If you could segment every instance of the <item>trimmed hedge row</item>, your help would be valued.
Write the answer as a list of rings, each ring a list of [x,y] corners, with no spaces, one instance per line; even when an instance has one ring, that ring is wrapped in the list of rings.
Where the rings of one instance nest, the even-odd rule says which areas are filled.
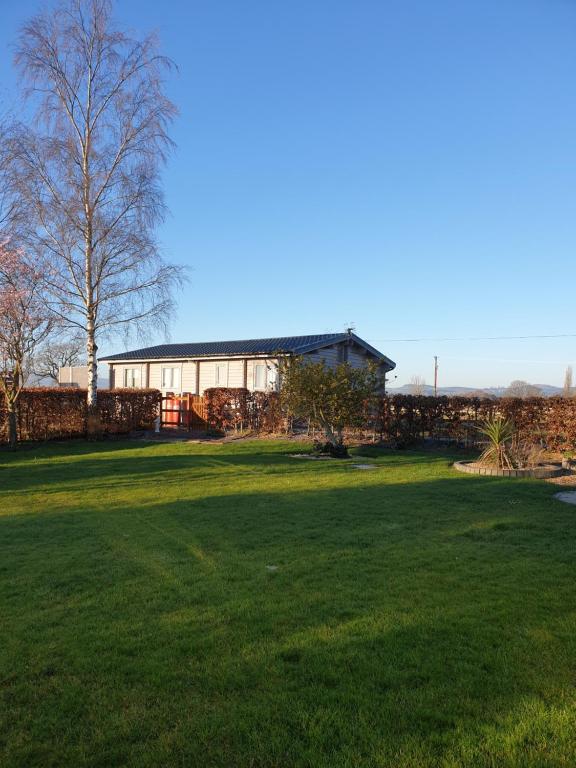
[[[448,439],[467,444],[478,444],[480,437],[476,428],[483,420],[496,416],[501,416],[514,422],[520,439],[538,443],[550,450],[576,450],[576,398],[501,398],[496,400],[458,397],[442,397],[395,395],[380,400],[374,425],[383,437],[399,443],[409,443],[422,438]]]
[[[576,450],[576,399],[554,398],[534,398],[523,400],[508,397],[496,400],[458,397],[441,397],[394,395],[390,397],[380,397],[366,407],[365,423],[360,433],[369,433],[398,445],[408,445],[422,438],[450,440],[470,445],[480,442],[476,426],[485,419],[498,414],[514,422],[521,438],[538,442],[550,450]],[[120,434],[151,426],[158,415],[161,401],[161,392],[151,389],[129,389],[99,390],[95,424],[89,423],[86,402],[86,391],[72,388],[36,388],[22,390],[18,406],[18,440],[43,440],[85,436],[89,433]],[[271,433],[285,431],[292,425],[282,409],[279,395],[274,392],[251,392],[247,389],[213,388],[204,392],[206,419],[209,428],[223,431],[238,430],[251,430]],[[7,443],[7,416],[4,402],[0,397],[0,443]]]
[[[481,421],[496,415],[500,415],[514,422],[521,438],[540,443],[550,450],[576,450],[576,399],[554,398],[519,399],[515,398],[487,399],[442,396],[437,398],[428,396],[394,395],[376,398],[372,403],[367,403],[363,426],[358,432],[371,434],[398,445],[408,445],[424,438],[454,441],[470,445],[482,442],[476,427]],[[287,415],[282,411],[279,394],[266,392],[250,392],[246,389],[216,388],[207,390],[204,395],[209,428],[225,431],[243,429],[270,432],[286,431],[290,425]]]
[[[98,390],[97,411],[93,419],[89,419],[86,402],[87,394],[86,390],[71,388],[30,388],[22,390],[18,402],[18,439],[22,441],[58,439],[85,436],[89,433],[110,434],[126,434],[133,430],[151,426],[158,415],[162,393],[153,389],[128,389]],[[4,401],[0,398],[0,443],[7,443],[7,413]]]
[[[207,424],[210,429],[225,431],[246,429],[273,433],[286,429],[286,419],[281,411],[279,393],[271,392],[250,391],[244,388],[211,388],[204,391],[204,400]]]

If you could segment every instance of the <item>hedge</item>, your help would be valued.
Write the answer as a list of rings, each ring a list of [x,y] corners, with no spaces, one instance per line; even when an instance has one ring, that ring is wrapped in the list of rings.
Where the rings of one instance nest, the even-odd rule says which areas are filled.
[[[87,436],[89,431],[104,434],[125,434],[135,429],[150,427],[158,415],[161,393],[153,389],[127,389],[99,390],[97,397],[97,409],[93,420],[89,423],[86,390],[71,388],[30,388],[22,390],[18,402],[18,437],[19,441],[45,440]],[[0,397],[0,443],[7,443],[7,415],[5,403]]]
[[[514,421],[521,438],[538,442],[550,450],[576,450],[576,399],[554,398],[533,398],[524,400],[512,398],[490,399],[394,395],[378,398],[366,410],[364,427],[356,434],[368,434],[396,445],[408,445],[422,438],[453,441],[470,445],[479,443],[479,435],[475,427],[483,420],[494,415],[501,415]],[[89,429],[85,390],[62,388],[35,388],[22,390],[18,408],[18,435],[20,440],[41,440],[87,436]],[[243,388],[212,388],[204,392],[204,403],[208,427],[219,431],[246,430],[274,433],[288,430],[289,420],[282,410],[278,392],[252,392]],[[117,389],[99,390],[95,428],[103,434],[124,434],[136,429],[150,427],[159,413],[161,395],[158,390]],[[0,443],[7,442],[7,422],[5,405],[0,398]]]
[[[576,398],[538,398],[520,399],[516,398],[482,399],[476,398],[396,395],[379,399],[377,411],[372,426],[385,439],[407,444],[421,438],[446,439],[468,444],[479,443],[479,435],[476,427],[481,421],[494,416],[501,416],[514,422],[520,439],[537,442],[550,450],[576,450]]]
[[[498,414],[514,422],[521,438],[538,442],[550,450],[576,450],[576,399],[552,398],[519,399],[515,398],[487,399],[444,396],[440,397],[401,395],[379,397],[367,406],[363,426],[356,434],[369,434],[397,445],[408,445],[424,438],[453,441],[470,445],[480,443],[480,436],[476,428],[484,419]],[[277,432],[288,430],[289,421],[282,411],[279,394],[271,392],[252,392],[242,388],[212,388],[204,393],[208,425],[212,428],[225,431],[236,429],[253,429],[258,431]]]
[[[221,431],[238,430],[249,430],[269,432],[278,432],[286,429],[286,420],[281,411],[279,394],[275,392],[250,391],[245,388],[209,388],[204,393],[206,418],[209,428]]]

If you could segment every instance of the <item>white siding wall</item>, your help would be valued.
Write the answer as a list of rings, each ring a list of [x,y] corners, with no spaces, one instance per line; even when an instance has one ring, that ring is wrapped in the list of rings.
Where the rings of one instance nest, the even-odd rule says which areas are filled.
[[[215,363],[212,361],[199,361],[200,371],[200,394],[203,394],[204,390],[215,386]]]
[[[186,393],[196,394],[196,363],[189,361],[184,363],[183,362],[181,379],[182,385],[182,392],[188,392]]]
[[[239,388],[244,386],[244,360],[230,360],[228,366],[228,386],[232,388]]]
[[[256,360],[247,360],[247,389],[253,392],[254,388],[254,367],[255,363],[259,363],[264,362],[259,360],[255,361]]]
[[[162,365],[159,363],[150,363],[150,381],[149,385],[151,388],[160,389],[161,387],[161,373]]]

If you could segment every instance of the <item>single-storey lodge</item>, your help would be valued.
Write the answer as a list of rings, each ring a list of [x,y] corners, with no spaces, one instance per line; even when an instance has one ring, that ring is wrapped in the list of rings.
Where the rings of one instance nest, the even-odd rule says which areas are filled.
[[[288,355],[301,356],[311,361],[323,361],[332,367],[341,362],[347,362],[353,366],[361,366],[370,361],[376,364],[384,376],[395,367],[395,363],[351,331],[344,333],[201,343],[163,344],[107,356],[99,359],[109,365],[110,387],[156,388],[165,393],[202,395],[206,389],[214,387],[242,387],[252,390],[277,390],[279,385],[278,362],[280,358]]]

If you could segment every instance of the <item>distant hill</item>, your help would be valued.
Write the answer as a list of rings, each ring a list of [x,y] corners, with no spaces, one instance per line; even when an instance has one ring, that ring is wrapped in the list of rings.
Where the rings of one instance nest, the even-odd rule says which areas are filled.
[[[562,394],[563,390],[561,387],[557,387],[552,385],[539,384],[534,385],[539,388],[547,397],[557,396]]]
[[[493,387],[481,388],[452,386],[454,387],[438,387],[438,393],[440,396],[444,395],[476,397],[484,396],[491,397],[501,397],[504,393],[507,387]],[[544,396],[548,397],[559,396],[562,392],[562,388],[551,385],[543,384],[535,384],[536,387],[541,390]],[[406,384],[401,387],[393,388],[388,389],[389,394],[412,394],[412,384]],[[423,385],[424,395],[433,396],[434,392],[433,386],[429,385]]]

